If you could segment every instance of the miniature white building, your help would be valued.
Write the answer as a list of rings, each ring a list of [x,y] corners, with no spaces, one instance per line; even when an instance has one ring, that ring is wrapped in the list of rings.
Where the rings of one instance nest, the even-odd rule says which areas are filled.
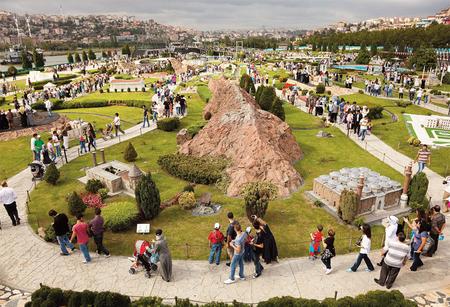
[[[425,127],[426,126],[428,128],[434,128],[446,130],[450,130],[450,117],[436,116],[432,115],[427,119]]]
[[[119,79],[115,79],[110,82],[110,92],[126,92],[131,91],[133,92],[138,91],[142,91],[143,88],[145,88],[145,83],[143,79],[123,80]]]

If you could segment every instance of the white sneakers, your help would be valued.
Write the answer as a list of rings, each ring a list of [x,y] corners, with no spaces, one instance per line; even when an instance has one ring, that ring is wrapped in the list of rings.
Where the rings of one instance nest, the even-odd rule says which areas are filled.
[[[234,280],[228,279],[223,282],[226,284],[231,284],[236,282],[236,280]]]
[[[234,280],[228,279],[223,282],[226,284],[230,284],[235,283],[238,279],[242,281],[244,281],[247,279],[244,277],[242,278],[236,275]]]
[[[332,271],[332,269],[326,269],[325,274],[327,275],[331,273]]]

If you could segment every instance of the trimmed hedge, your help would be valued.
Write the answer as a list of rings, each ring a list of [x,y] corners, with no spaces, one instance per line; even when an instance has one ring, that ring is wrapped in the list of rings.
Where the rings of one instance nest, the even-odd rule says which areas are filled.
[[[125,106],[143,108],[141,107],[148,104],[148,102],[141,100],[110,100],[88,101],[80,101],[82,102],[72,101],[65,102],[62,100],[53,101],[53,105],[52,109],[55,110],[69,109],[84,108],[90,108],[103,107],[113,105],[118,105]],[[46,110],[44,102],[38,102],[34,104],[33,103],[32,108],[36,110],[41,110],[45,111]]]
[[[77,76],[73,74],[69,75],[60,77],[57,81],[50,80],[46,80],[32,83],[33,88],[36,90],[42,90],[45,84],[49,83],[50,82],[56,85],[57,86],[68,84],[72,81],[72,79],[76,78]]]
[[[129,297],[121,294],[110,292],[95,292],[86,290],[82,292],[77,292],[69,290],[63,290],[41,285],[41,288],[32,293],[31,300],[24,305],[30,307],[53,306],[58,307],[62,306],[75,307],[81,306],[104,307],[168,307],[172,306],[181,307],[198,307],[197,303],[191,303],[189,299],[180,299],[176,297],[174,305],[164,304],[162,298],[156,297],[144,297],[132,302]],[[333,298],[328,298],[320,302],[314,299],[296,298],[288,296],[272,298],[254,305],[260,307],[276,307],[287,306],[310,307],[314,306],[321,307],[342,307],[352,306],[357,307],[361,306],[382,307],[396,306],[397,307],[410,307],[417,306],[416,303],[405,298],[399,290],[387,291],[375,290],[359,295],[354,298],[347,296],[336,300]],[[212,302],[201,305],[207,307],[225,307],[229,306],[238,307],[250,307],[251,305],[234,301],[231,305],[227,303],[217,302]]]
[[[135,203],[129,202],[116,202],[108,205],[102,209],[102,214],[105,221],[105,227],[110,230],[114,232],[124,231],[130,228],[133,224],[137,222],[139,216],[139,212],[137,207]]]
[[[228,162],[225,159],[212,157],[197,157],[180,154],[167,154],[159,157],[158,164],[166,171],[173,176],[183,179],[189,182],[208,185],[215,183],[221,179]]]
[[[177,130],[180,126],[180,122],[179,118],[175,117],[173,118],[165,118],[157,121],[157,128],[161,130],[169,132],[172,131]]]
[[[192,139],[207,123],[205,122],[199,122],[197,123],[192,125],[187,128],[187,132]]]

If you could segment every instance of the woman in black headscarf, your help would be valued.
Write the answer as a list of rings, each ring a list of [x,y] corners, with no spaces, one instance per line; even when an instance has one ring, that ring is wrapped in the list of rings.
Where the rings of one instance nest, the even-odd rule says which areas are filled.
[[[262,256],[265,262],[265,263],[269,264],[273,261],[278,262],[278,252],[276,242],[273,234],[270,229],[268,224],[263,220],[255,215],[252,216],[253,220],[253,224],[255,228],[257,228],[259,224],[260,230],[264,232],[263,252]]]

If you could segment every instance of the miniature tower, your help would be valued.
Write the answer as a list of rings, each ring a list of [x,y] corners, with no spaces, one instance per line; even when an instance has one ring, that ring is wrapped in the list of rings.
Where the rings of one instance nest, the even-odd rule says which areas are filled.
[[[411,162],[405,167],[404,176],[405,174],[403,186],[403,190],[402,194],[400,198],[400,204],[401,208],[405,208],[407,206],[408,200],[408,195],[407,195],[412,174],[412,162]]]
[[[128,174],[129,181],[129,185],[130,189],[134,190],[139,180],[142,176],[143,174],[141,170],[135,165],[134,163],[131,169]]]

